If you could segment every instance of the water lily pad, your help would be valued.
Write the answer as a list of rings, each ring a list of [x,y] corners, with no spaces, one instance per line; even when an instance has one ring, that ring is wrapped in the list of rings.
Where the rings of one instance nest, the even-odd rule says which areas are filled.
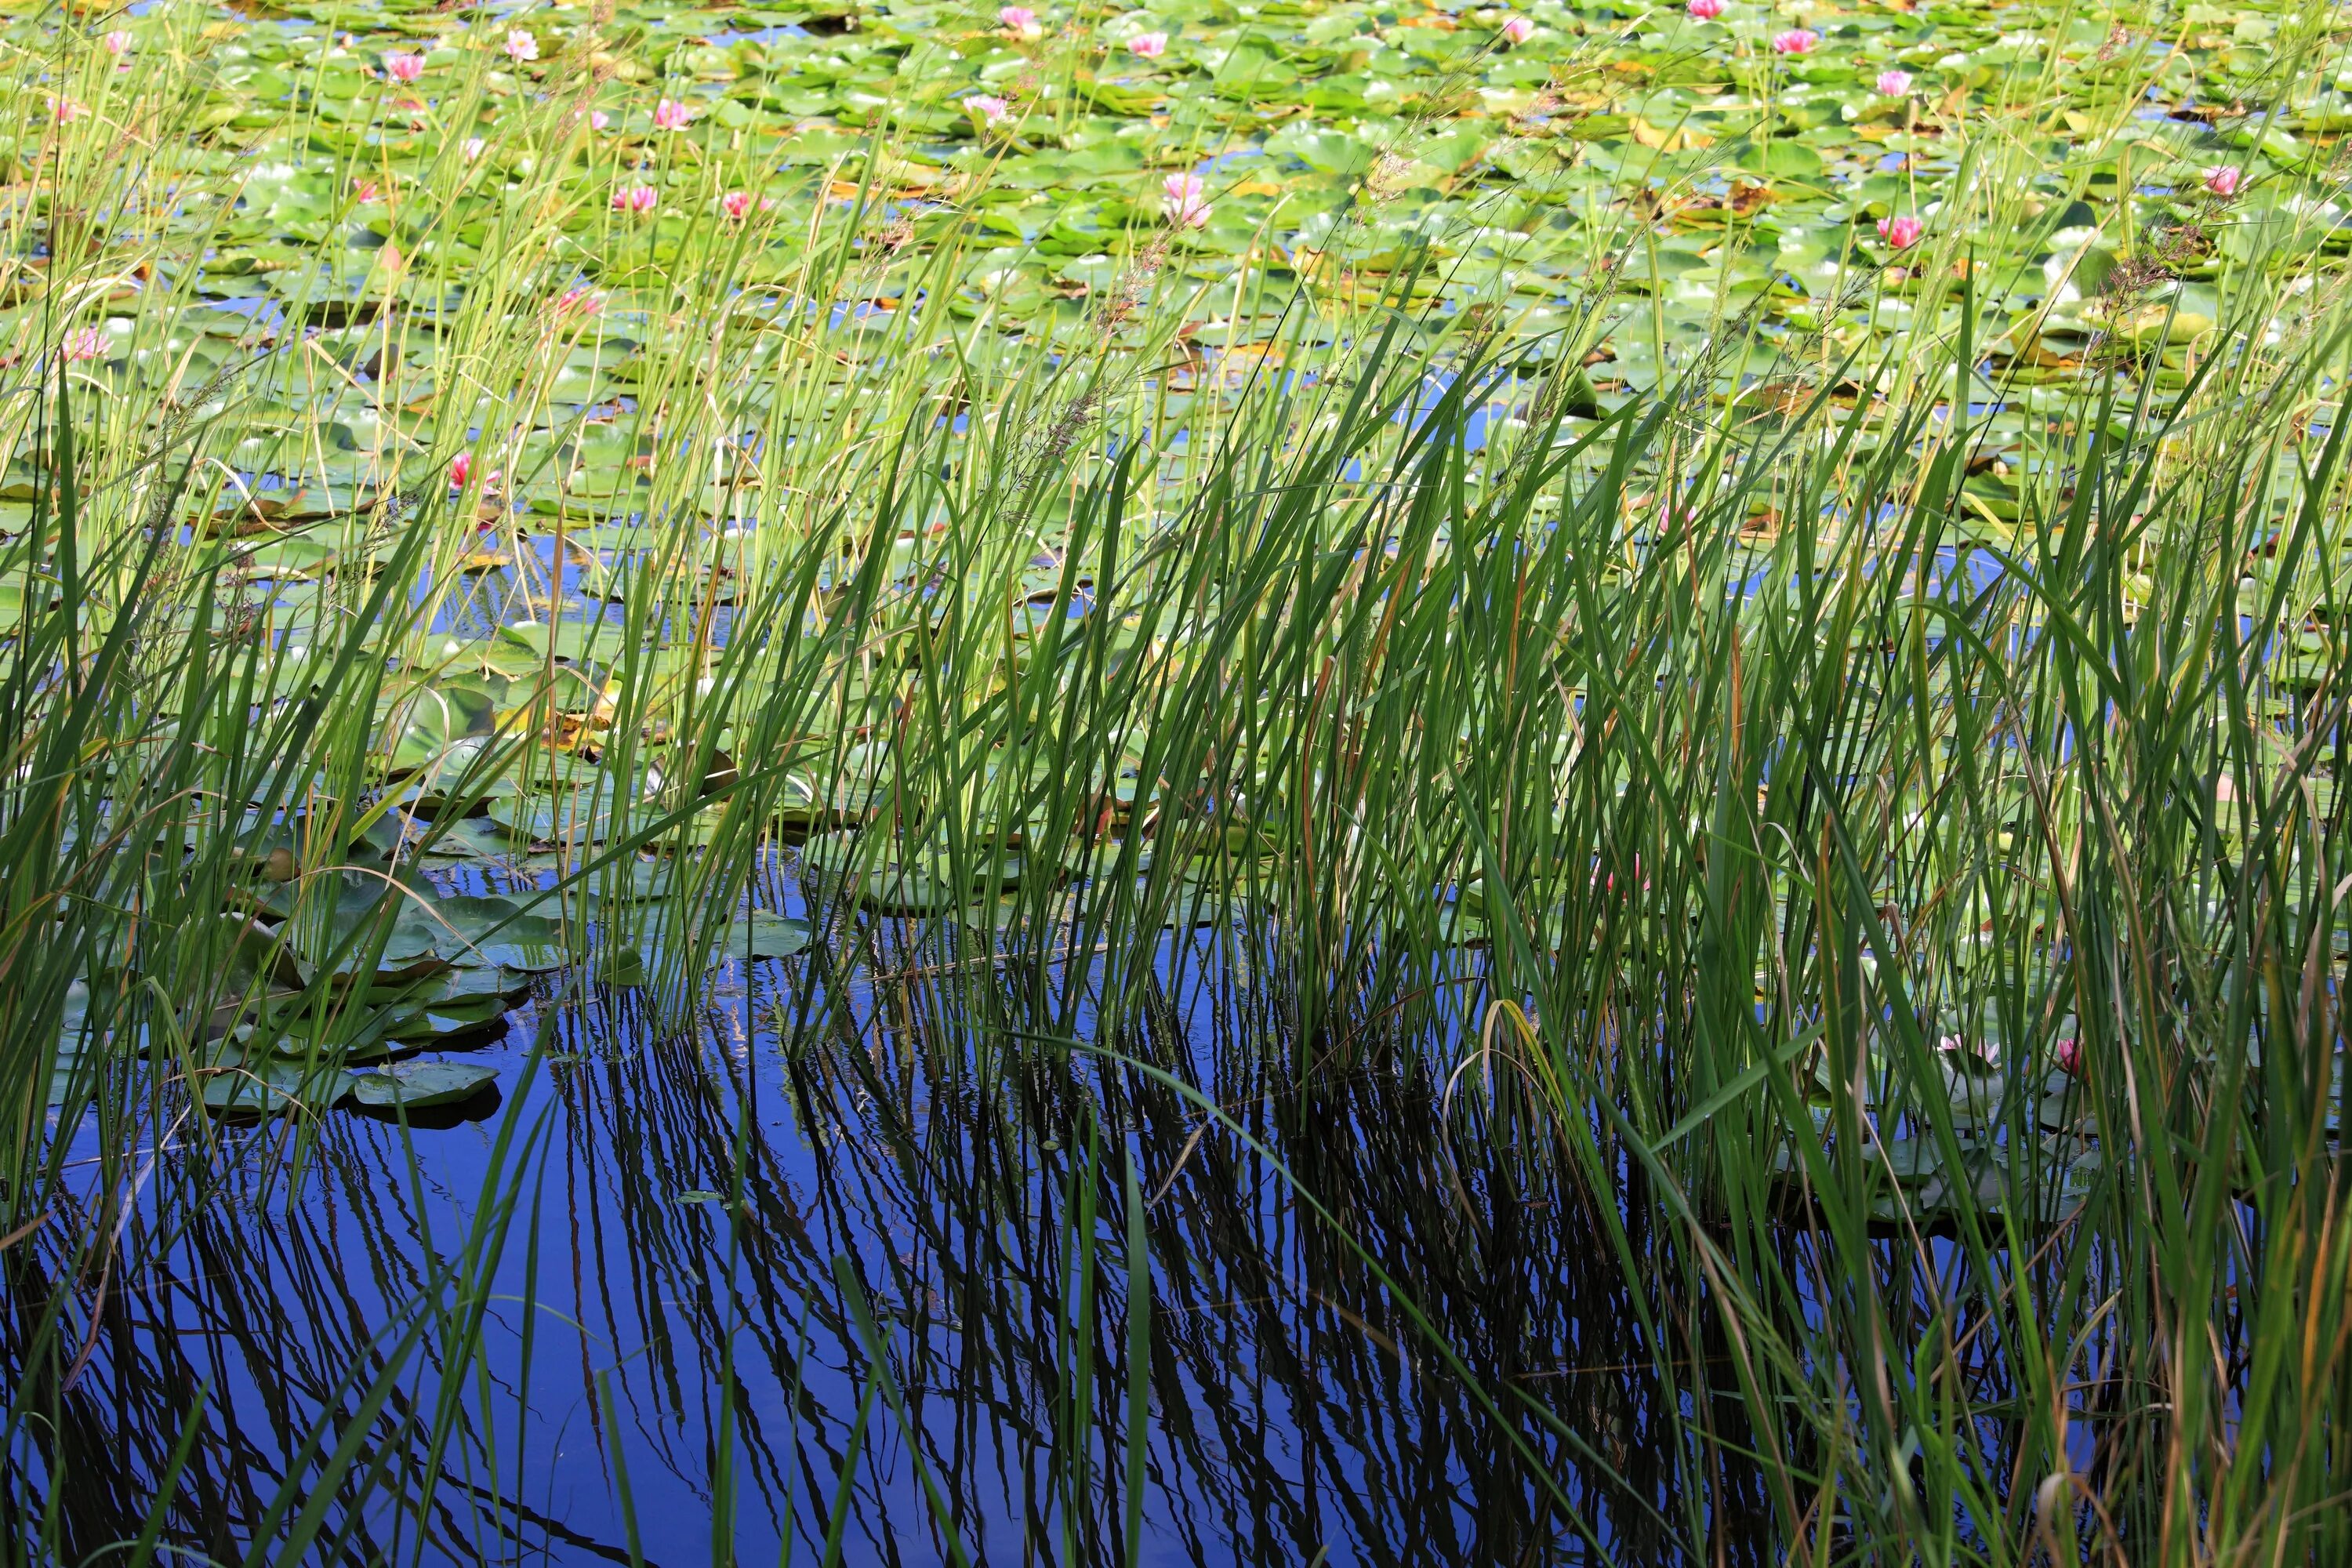
[[[436,949],[456,964],[498,963],[488,955],[485,944],[560,946],[564,935],[563,923],[551,915],[536,912],[540,900],[525,901],[503,895],[447,897],[438,900],[430,912],[444,923]]]
[[[1231,894],[1206,882],[1189,878],[1175,885],[1161,918],[1163,927],[1177,930],[1220,925],[1229,921],[1240,901],[1238,892]]]
[[[482,944],[477,950],[486,961],[508,971],[521,974],[550,973],[562,968],[572,961],[572,954],[566,947],[556,943],[490,942]]]
[[[534,843],[571,842],[579,846],[601,841],[613,833],[614,805],[609,798],[591,800],[587,792],[576,792],[556,796],[525,795],[491,801],[486,815],[512,837]]]
[[[368,1073],[352,1075],[351,1096],[358,1105],[377,1109],[419,1110],[455,1104],[480,1093],[497,1080],[498,1069],[479,1064],[415,1061],[394,1064]]]
[[[650,860],[640,858],[603,868],[588,874],[583,882],[589,898],[595,902],[609,904],[658,901],[667,898],[680,874],[676,863],[667,860]]]
[[[445,1041],[496,1033],[510,1011],[502,1003],[495,1002],[421,1006],[401,1011],[385,1026],[388,1038],[405,1044]]]
[[[606,662],[616,657],[627,645],[626,628],[618,614],[592,621],[567,620],[552,624],[532,621],[503,625],[497,635],[530,654],[568,663]]]
[[[512,838],[486,818],[467,817],[450,821],[436,819],[430,842],[421,846],[424,855],[448,859],[490,859],[512,854],[515,847]]]
[[[329,1109],[352,1092],[357,1075],[338,1068],[309,1068],[295,1062],[270,1061],[251,1065],[225,1066],[205,1070],[199,1079],[198,1095],[206,1109],[217,1113],[243,1115],[278,1115],[297,1110],[320,1111]]]
[[[666,958],[662,949],[650,942],[613,940],[597,942],[591,954],[591,972],[597,983],[629,988],[653,986],[660,977]]]
[[[737,921],[729,931],[724,943],[727,953],[756,959],[778,959],[792,956],[808,949],[813,940],[813,928],[808,921],[764,911],[754,911]]]
[[[976,863],[959,875],[954,858],[941,850],[869,844],[862,833],[842,832],[812,837],[802,847],[802,868],[804,878],[817,889],[833,889],[850,882],[850,897],[861,906],[886,914],[925,915],[950,913],[961,908],[977,892],[1009,889],[1019,884],[1024,863],[1018,855],[1006,855],[994,861],[994,876]]]
[[[392,1015],[380,1011],[360,1016],[354,1028],[322,1047],[314,1037],[299,1028],[281,1034],[276,1045],[276,1054],[283,1059],[313,1063],[326,1058],[344,1067],[358,1067],[399,1053],[404,1044],[386,1031]]]

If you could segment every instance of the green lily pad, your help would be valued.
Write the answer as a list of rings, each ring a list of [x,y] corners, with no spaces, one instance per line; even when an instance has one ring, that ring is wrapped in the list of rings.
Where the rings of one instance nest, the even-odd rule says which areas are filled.
[[[663,950],[648,942],[626,942],[615,940],[599,942],[591,955],[591,973],[598,983],[626,988],[652,986],[660,977],[664,960]]]
[[[491,801],[486,815],[512,837],[532,843],[568,842],[583,846],[603,841],[613,832],[614,806],[608,797],[592,802],[584,792],[557,796],[526,795]]]
[[[420,847],[427,857],[456,860],[499,858],[511,854],[516,847],[512,838],[486,818],[467,817],[452,821],[436,820],[432,827],[432,841]]]
[[[207,1110],[221,1114],[274,1116],[301,1110],[313,1112],[328,1110],[353,1092],[357,1075],[338,1068],[308,1068],[294,1062],[269,1061],[252,1065],[226,1066],[205,1070],[199,1081],[198,1094]]]
[[[477,951],[484,960],[504,970],[521,974],[550,973],[566,966],[572,960],[570,950],[557,942],[499,942],[482,943]]]
[[[678,868],[673,861],[635,858],[591,872],[583,879],[583,886],[591,900],[600,903],[656,902],[667,898],[678,876]]]
[[[778,959],[790,957],[808,949],[814,933],[809,921],[763,911],[754,911],[736,922],[728,932],[723,948],[729,954],[757,959]]]
[[[929,915],[949,913],[963,906],[976,891],[1013,888],[1020,880],[1022,863],[1017,854],[1002,859],[992,879],[974,868],[969,875],[958,876],[951,858],[940,850],[918,850],[903,860],[883,851],[879,846],[867,846],[862,834],[843,832],[812,837],[802,847],[803,874],[815,888],[839,888],[846,879],[855,879],[850,896],[862,906],[885,914]]]
[[[475,1097],[497,1080],[498,1069],[479,1064],[415,1061],[394,1064],[367,1073],[352,1075],[351,1096],[357,1104],[368,1108],[414,1110],[455,1104]]]

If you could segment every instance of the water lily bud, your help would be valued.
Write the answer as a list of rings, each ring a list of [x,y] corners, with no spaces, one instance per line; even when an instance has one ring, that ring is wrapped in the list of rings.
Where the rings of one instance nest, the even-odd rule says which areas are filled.
[[[2213,196],[2222,199],[2231,199],[2238,193],[2242,178],[2242,170],[2234,166],[2220,166],[2205,169],[2203,176],[2204,188]]]
[[[1205,199],[1203,182],[1196,174],[1171,174],[1162,183],[1170,222],[1180,227],[1199,228],[1206,224],[1213,209]]]
[[[1879,220],[1876,226],[1881,238],[1893,249],[1901,250],[1908,248],[1916,243],[1924,233],[1924,224],[1917,218],[1910,216],[1894,216]]]
[[[1891,69],[1878,75],[1874,84],[1875,91],[1881,96],[1890,98],[1904,98],[1909,93],[1914,79],[1910,73],[1897,69]]]

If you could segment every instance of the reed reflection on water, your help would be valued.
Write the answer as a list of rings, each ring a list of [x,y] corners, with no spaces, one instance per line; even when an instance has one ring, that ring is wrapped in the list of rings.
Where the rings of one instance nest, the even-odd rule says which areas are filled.
[[[483,1058],[500,1065],[504,1103],[444,1127],[329,1117],[305,1150],[284,1121],[233,1133],[210,1183],[155,1182],[121,1213],[164,1264],[127,1278],[71,1280],[46,1274],[38,1237],[8,1252],[12,1378],[47,1381],[63,1420],[46,1444],[11,1455],[14,1502],[45,1499],[82,1555],[162,1521],[164,1541],[225,1562],[269,1539],[303,1541],[319,1562],[1540,1563],[1665,1557],[1697,1506],[1738,1561],[1741,1517],[1767,1507],[1759,1475],[1727,1457],[1715,1498],[1679,1498],[1643,1317],[1508,1071],[1435,1079],[1401,1035],[1301,1095],[1300,1051],[1265,997],[1234,982],[1252,966],[1236,927],[1179,940],[1116,1047],[1168,1076],[1058,1044],[1015,980],[929,961],[911,922],[876,921],[803,959],[722,971],[698,1033],[662,1033],[629,991],[541,998]],[[44,1309],[88,1319],[78,1361],[22,1360]],[[1747,1447],[1733,1398],[1714,1412],[1726,1456]],[[1412,1027],[1468,1029],[1441,1010]],[[163,1158],[203,1161],[192,1139]]]

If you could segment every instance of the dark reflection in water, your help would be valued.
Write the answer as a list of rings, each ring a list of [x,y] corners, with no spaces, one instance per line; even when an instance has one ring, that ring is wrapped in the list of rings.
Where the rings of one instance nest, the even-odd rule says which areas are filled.
[[[163,1539],[224,1562],[291,1532],[317,1562],[934,1563],[1538,1563],[1753,1557],[1768,1500],[1732,1401],[1664,1410],[1624,1270],[1507,1079],[1360,1068],[1299,1093],[1298,1053],[1225,953],[1167,966],[1118,1049],[1156,1064],[1227,1114],[1225,1126],[1161,1079],[989,1020],[1024,1016],[1019,984],[936,963],[889,921],[853,935],[853,979],[821,956],[722,969],[698,1031],[661,1033],[631,992],[536,1003],[493,1049],[507,1102],[485,1120],[416,1131],[337,1114],[299,1152],[283,1124],[236,1132],[207,1182],[151,1182],[131,1211],[124,1254],[169,1261],[101,1280],[49,1278],[37,1240],[7,1251],[8,1373],[56,1403],[58,1427],[10,1454],[12,1500],[54,1508],[78,1556],[163,1521]],[[1696,1420],[1723,1457],[1710,1497],[1677,1496],[1675,1450]],[[77,1360],[23,1355],[41,1311],[97,1323]],[[1148,1396],[1139,1499],[1129,1494],[1132,1388]],[[1149,1250],[1148,1321],[1131,1322],[1133,1238]],[[1661,1281],[1647,1304],[1681,1347],[1711,1313],[1660,1311]],[[1440,1330],[1456,1364],[1415,1324],[1384,1275]]]

